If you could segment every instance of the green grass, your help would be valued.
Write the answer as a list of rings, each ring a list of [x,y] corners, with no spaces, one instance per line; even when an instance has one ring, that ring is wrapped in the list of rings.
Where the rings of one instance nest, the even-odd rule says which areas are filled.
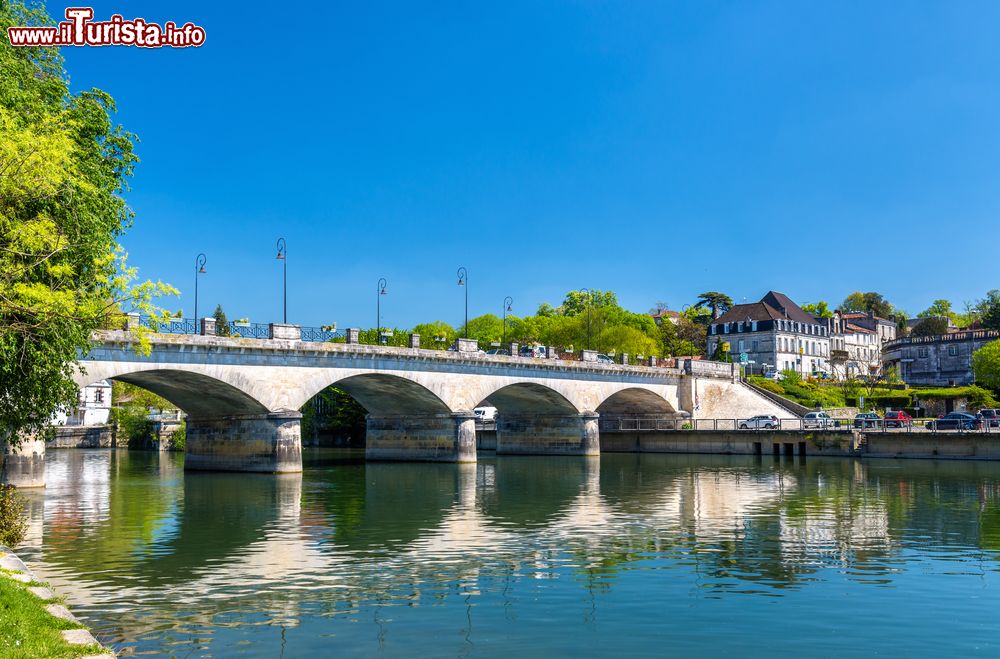
[[[89,654],[99,654],[105,651],[98,646],[72,646],[63,641],[60,632],[67,629],[81,628],[83,626],[51,616],[45,609],[47,605],[60,602],[56,600],[41,600],[26,590],[27,586],[42,586],[38,583],[23,584],[12,579],[7,571],[0,571],[0,657],[13,659],[58,658],[73,658]]]

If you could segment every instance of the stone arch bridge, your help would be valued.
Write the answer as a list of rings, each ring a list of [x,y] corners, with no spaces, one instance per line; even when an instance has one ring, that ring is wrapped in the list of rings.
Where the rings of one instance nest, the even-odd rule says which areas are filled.
[[[185,468],[276,472],[301,470],[300,407],[331,384],[351,394],[367,411],[366,457],[376,459],[472,462],[476,460],[475,407],[487,403],[497,408],[497,453],[594,455],[600,453],[599,416],[646,416],[662,418],[706,418],[770,412],[773,405],[739,382],[732,364],[686,361],[682,368],[629,366],[353,344],[170,334],[151,334],[152,349],[148,357],[137,354],[134,335],[127,331],[103,331],[95,334],[92,351],[81,359],[76,381],[81,387],[107,378],[132,383],[166,398],[188,414]]]

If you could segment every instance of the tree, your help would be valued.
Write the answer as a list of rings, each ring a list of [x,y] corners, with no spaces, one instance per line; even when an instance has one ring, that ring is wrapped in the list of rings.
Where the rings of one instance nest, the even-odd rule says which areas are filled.
[[[701,293],[698,297],[699,301],[694,305],[694,308],[701,308],[708,307],[711,311],[712,320],[717,318],[733,307],[733,302],[732,298],[723,293],[712,291]]]
[[[567,293],[562,304],[559,309],[562,314],[568,316],[575,316],[586,312],[589,306],[592,312],[593,308],[606,307],[619,307],[616,294],[609,291],[592,290],[588,293],[583,291],[571,291]]]
[[[932,336],[946,334],[949,328],[949,322],[946,317],[938,316],[934,316],[925,318],[912,329],[911,335],[916,337],[923,336]]]
[[[231,333],[228,319],[220,303],[218,304],[213,315],[216,323],[216,335],[225,337],[230,336]]]
[[[847,296],[838,309],[842,312],[867,313],[872,313],[876,316],[888,319],[894,319],[896,312],[892,304],[887,301],[880,293],[874,292],[854,292]]]
[[[988,292],[986,298],[978,303],[977,307],[981,324],[983,328],[990,329],[1000,329],[1000,290],[993,289]]]
[[[956,315],[952,308],[951,302],[946,299],[937,299],[926,309],[918,313],[916,318],[930,318],[939,317],[948,318],[954,320]]]
[[[458,333],[452,326],[445,322],[440,320],[427,323],[418,324],[413,328],[413,332],[420,335],[421,339],[421,348],[445,350],[454,342],[458,335]]]
[[[815,317],[822,318],[830,318],[834,315],[829,308],[827,302],[822,300],[817,303],[808,303],[801,306],[802,310]]]
[[[128,267],[117,239],[130,225],[134,216],[122,196],[137,159],[133,152],[133,136],[110,120],[116,104],[108,94],[96,89],[72,95],[58,50],[50,48],[14,48],[5,43],[0,48],[0,226],[0,438],[17,444],[23,434],[44,430],[56,409],[76,405],[78,390],[72,378],[78,354],[89,351],[91,331],[121,323],[121,312],[135,310],[166,319],[168,314],[151,306],[152,297],[177,291],[159,282],[133,285],[136,269]],[[22,1],[0,3],[0,40],[6,41],[7,26],[52,24],[43,9],[27,9]],[[140,349],[149,351],[149,342],[140,335]]]
[[[1000,340],[994,340],[973,353],[972,364],[976,383],[1000,393]]]

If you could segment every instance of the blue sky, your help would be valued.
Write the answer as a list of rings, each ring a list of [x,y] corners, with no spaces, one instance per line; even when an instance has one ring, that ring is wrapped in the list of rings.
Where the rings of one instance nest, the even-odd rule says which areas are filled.
[[[194,256],[209,255],[199,294],[202,316],[220,301],[231,318],[281,319],[281,274],[274,241],[284,235],[289,245],[289,322],[370,326],[375,322],[376,280],[388,278],[382,323],[401,327],[436,318],[460,324],[464,301],[454,273],[462,265],[470,271],[470,315],[499,311],[507,294],[522,315],[579,287],[615,290],[624,306],[643,312],[660,299],[678,309],[704,290],[722,290],[741,302],[776,288],[801,303],[825,298],[835,304],[853,290],[877,290],[914,315],[939,296],[961,303],[996,287],[1000,165],[999,4],[856,2],[659,2],[295,3],[284,16],[268,4],[95,2],[98,20],[117,12],[159,23],[192,21],[206,28],[208,42],[198,49],[64,48],[73,89],[101,86],[118,100],[120,122],[140,136],[140,164],[127,197],[138,217],[123,242],[144,277],[172,282],[184,295],[166,305],[192,313]],[[49,13],[61,18],[65,3],[51,3]]]

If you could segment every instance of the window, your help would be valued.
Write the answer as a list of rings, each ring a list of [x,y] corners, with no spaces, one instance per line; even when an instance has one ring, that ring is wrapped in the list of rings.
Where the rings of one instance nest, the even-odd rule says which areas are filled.
[[[924,347],[920,347],[917,352],[918,354],[918,358],[924,358],[928,357],[928,348]]]
[[[739,321],[737,324],[737,332],[742,332],[744,324],[743,321]]]
[[[724,323],[723,326],[723,333],[728,334],[730,330],[730,324],[728,323]]]
[[[716,327],[718,327],[714,324],[710,326],[710,334],[715,335],[716,333]]]
[[[948,352],[949,356],[957,356],[958,354],[958,347],[953,345],[948,347]]]
[[[745,340],[741,339],[738,342],[738,351],[741,353],[745,352]]]
[[[757,325],[757,321],[752,321],[751,324],[751,331],[755,332],[758,330]]]
[[[753,352],[757,352],[758,350],[758,340],[752,340],[751,343],[751,351]]]
[[[103,389],[97,388],[95,391],[94,401],[97,403],[103,403]]]

